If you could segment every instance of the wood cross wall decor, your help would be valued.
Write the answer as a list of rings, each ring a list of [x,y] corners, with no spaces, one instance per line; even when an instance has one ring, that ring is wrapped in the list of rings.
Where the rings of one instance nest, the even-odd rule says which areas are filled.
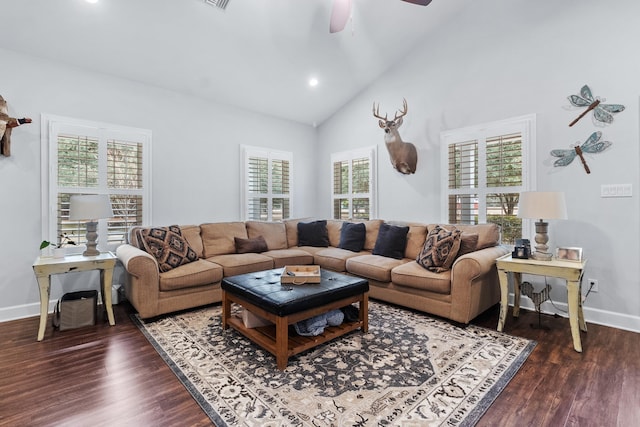
[[[23,118],[19,119],[10,117],[8,111],[7,104],[3,97],[0,94],[0,154],[6,157],[10,157],[11,133],[12,129],[23,124],[32,122],[32,118]]]

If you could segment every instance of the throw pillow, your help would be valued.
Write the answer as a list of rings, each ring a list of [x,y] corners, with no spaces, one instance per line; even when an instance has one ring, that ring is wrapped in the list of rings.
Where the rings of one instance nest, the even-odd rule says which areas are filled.
[[[344,222],[341,229],[340,236],[339,248],[355,252],[359,252],[363,250],[366,236],[366,228],[364,223],[354,223]]]
[[[459,257],[472,252],[476,251],[477,245],[479,238],[479,233],[467,233],[463,232],[460,236],[460,247],[456,257]]]
[[[409,227],[407,226],[394,226],[383,222],[380,227],[374,248],[371,254],[379,255],[396,259],[400,259],[404,258]]]
[[[416,260],[418,264],[431,271],[437,272],[441,272],[449,270],[455,259],[460,247],[460,238],[461,230],[456,229],[448,230],[438,225],[427,235],[425,243],[421,252],[418,256]]]
[[[266,242],[263,236],[261,235],[255,238],[242,238],[234,237],[236,253],[240,254],[245,253],[256,253],[265,252],[269,250]]]
[[[297,223],[298,235],[298,246],[327,247],[329,246],[329,240],[326,220],[320,220],[306,223],[302,222]]]
[[[157,227],[142,229],[139,235],[141,240],[139,246],[148,253],[155,257],[158,263],[161,272],[167,272],[177,267],[197,260],[198,256],[182,235],[180,229],[176,224],[168,227]]]

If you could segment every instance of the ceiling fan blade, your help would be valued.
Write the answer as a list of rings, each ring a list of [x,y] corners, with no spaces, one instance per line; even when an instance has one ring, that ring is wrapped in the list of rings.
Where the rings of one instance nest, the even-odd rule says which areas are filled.
[[[430,4],[432,0],[403,0],[403,1],[418,5],[426,6]]]
[[[351,6],[352,0],[334,0],[332,10],[330,24],[330,33],[338,32],[343,30],[350,16],[351,10]]]

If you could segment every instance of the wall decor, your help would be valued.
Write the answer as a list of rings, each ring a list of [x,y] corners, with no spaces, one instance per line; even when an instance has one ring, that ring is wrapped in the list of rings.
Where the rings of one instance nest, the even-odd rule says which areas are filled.
[[[0,94],[0,154],[6,157],[10,157],[10,146],[11,140],[10,140],[12,128],[19,126],[25,123],[31,123],[33,119],[25,118],[18,119],[10,117],[8,111],[7,104],[3,97]]]
[[[594,119],[600,122],[609,124],[613,122],[613,117],[612,113],[617,113],[622,111],[626,108],[620,104],[603,104],[599,98],[594,98],[589,87],[585,84],[580,91],[580,95],[572,95],[568,97],[569,102],[576,107],[587,107],[587,109],[583,112],[574,120],[569,124],[570,128],[589,112],[593,110],[593,115]]]
[[[403,108],[396,113],[393,120],[387,120],[387,114],[383,117],[379,115],[379,105],[373,104],[373,116],[379,119],[379,126],[385,131],[384,138],[386,147],[390,156],[391,163],[394,169],[403,174],[411,174],[415,173],[417,164],[417,152],[416,148],[412,143],[403,141],[398,131],[403,122],[403,118],[407,113],[408,108],[406,99],[403,98]]]
[[[553,164],[557,167],[570,165],[577,155],[579,157],[587,174],[590,174],[590,170],[582,153],[592,153],[590,154],[600,153],[612,145],[612,142],[606,141],[600,141],[602,134],[599,130],[592,133],[586,141],[581,145],[577,145],[572,149],[556,149],[551,151],[551,155],[555,157],[560,157]]]

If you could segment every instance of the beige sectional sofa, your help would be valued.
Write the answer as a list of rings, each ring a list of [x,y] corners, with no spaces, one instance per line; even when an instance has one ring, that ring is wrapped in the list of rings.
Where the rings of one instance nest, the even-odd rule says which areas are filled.
[[[143,319],[175,311],[221,301],[221,281],[224,277],[292,265],[318,264],[323,268],[369,279],[371,297],[453,320],[465,324],[500,300],[500,294],[495,259],[507,253],[509,249],[499,244],[499,228],[493,224],[467,225],[454,225],[463,232],[478,235],[476,250],[458,257],[448,271],[432,272],[416,262],[428,234],[437,224],[388,222],[389,224],[409,226],[403,259],[398,259],[372,254],[383,220],[364,221],[366,232],[363,251],[357,252],[339,248],[342,220],[327,220],[328,247],[298,246],[298,220],[287,220],[282,222],[261,222],[257,221],[209,223],[179,227],[181,234],[194,253],[194,261],[163,271],[156,258],[149,253],[141,236],[149,232],[149,228],[136,227],[129,232],[129,243],[119,246],[116,253],[129,274],[125,288],[127,297]],[[268,250],[258,252],[236,253],[236,239],[254,239],[263,237]]]

